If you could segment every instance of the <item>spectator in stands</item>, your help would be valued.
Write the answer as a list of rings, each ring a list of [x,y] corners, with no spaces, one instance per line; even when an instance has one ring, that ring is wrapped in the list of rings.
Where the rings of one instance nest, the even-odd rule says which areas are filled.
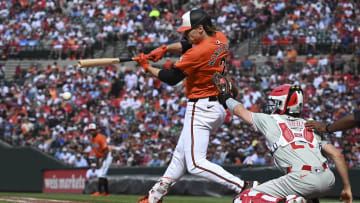
[[[127,42],[127,46],[126,44],[129,54],[130,57],[133,57],[137,55],[136,50],[137,43],[136,40],[135,40],[133,35],[129,35]]]
[[[98,178],[97,166],[96,163],[91,163],[90,168],[87,170],[86,175],[86,179],[85,183],[86,185],[90,182],[88,181],[95,180]]]
[[[158,154],[156,153],[155,152],[152,156],[152,160],[151,158],[147,164],[147,166],[155,167],[164,166],[164,162],[160,159]]]
[[[24,83],[19,83],[18,87],[4,81],[0,84],[0,107],[2,139],[12,144],[21,146],[28,145],[40,146],[36,138],[25,140],[21,126],[25,121],[24,112],[29,113],[28,109],[35,109],[36,121],[47,127],[41,128],[34,124],[34,132],[40,130],[44,138],[44,143],[49,143],[49,153],[53,155],[60,153],[63,147],[70,149],[69,134],[74,137],[85,153],[89,145],[83,129],[91,121],[97,122],[104,134],[108,135],[112,149],[120,146],[124,149],[120,155],[120,165],[126,165],[129,157],[135,157],[136,151],[143,152],[147,146],[159,146],[160,151],[165,151],[165,145],[172,149],[176,142],[174,138],[179,134],[179,128],[182,124],[184,97],[180,87],[169,87],[152,78],[147,78],[138,70],[133,70],[137,83],[127,85],[129,73],[124,71],[127,64],[120,64],[121,68],[114,72],[107,67],[97,71],[80,69],[76,67],[53,67],[51,62],[49,68],[19,66],[19,69],[24,69],[23,76]],[[355,77],[349,78],[347,67],[357,66],[360,54],[359,47],[354,51],[355,59],[350,66],[347,56],[333,55],[321,58],[315,54],[323,52],[318,50],[312,55],[318,59],[318,65],[311,69],[307,66],[299,67],[299,71],[289,76],[283,74],[285,59],[278,60],[270,56],[279,54],[277,58],[284,58],[282,49],[278,53],[274,45],[270,45],[269,60],[265,63],[274,68],[262,75],[261,80],[251,77],[244,77],[243,71],[238,73],[234,70],[234,76],[239,86],[244,87],[258,86],[261,93],[266,92],[267,88],[287,82],[298,81],[304,86],[309,104],[304,109],[306,115],[317,120],[336,119],[343,115],[349,107],[357,105],[358,93]],[[288,18],[286,24],[266,30],[272,43],[276,41],[273,37],[282,34],[289,37],[289,44],[301,55],[305,53],[303,46],[308,35],[307,28],[313,29],[313,35],[317,39],[316,46],[325,43],[328,48],[323,53],[327,54],[332,50],[341,51],[341,38],[346,30],[353,35],[353,43],[358,42],[356,20],[350,14],[351,23],[343,23],[335,11],[338,6],[343,7],[344,2],[324,2],[319,12],[316,5],[306,0],[293,11],[288,10],[289,14],[294,16],[295,23],[290,27]],[[98,21],[104,17],[98,13],[102,11],[97,4],[102,4],[103,9],[109,9],[107,4],[97,3],[81,6],[81,2],[67,1],[59,4],[69,5],[74,4],[79,5],[77,12],[82,13],[84,16],[66,20],[66,15],[62,9],[55,10],[58,3],[49,3],[49,13],[45,9],[34,15],[46,16],[46,18],[26,18],[17,11],[4,13],[11,18],[28,21],[31,28],[33,23],[37,24],[40,19],[46,33],[39,33],[43,46],[56,39],[66,41],[72,36],[85,43],[80,57],[93,55],[95,47],[101,47],[95,33],[103,27]],[[217,18],[227,18],[219,28],[240,33],[231,35],[233,42],[247,40],[249,18],[255,18],[258,32],[260,24],[259,19],[268,18],[271,23],[279,13],[272,7],[279,2],[271,2],[263,6],[252,5],[248,8],[232,9],[232,5],[225,2],[223,8],[213,11],[223,13]],[[135,20],[130,17],[138,11],[124,12],[135,6],[128,4],[114,16],[124,20],[118,24],[104,23],[109,26],[105,40],[115,33],[126,42],[128,36],[134,36],[137,45],[142,43],[138,36],[146,31],[140,30],[134,31]],[[137,23],[139,28],[149,26],[152,30],[146,30],[151,37],[155,30],[160,35],[150,39],[159,39],[163,36],[168,36],[167,41],[177,40],[179,36],[172,32],[178,25],[177,21],[182,12],[169,9],[170,20],[159,18],[153,19],[149,18]],[[13,55],[28,49],[20,46],[16,34],[11,30],[17,30],[20,26],[29,27],[25,25],[11,24],[11,21],[6,20],[0,22],[0,43],[6,47],[1,50],[9,58],[9,43],[13,43]],[[60,90],[73,92],[73,97],[66,109],[71,107],[71,111],[66,110],[67,119],[61,121],[61,127],[57,128],[58,116],[58,99],[52,97],[60,97]],[[246,139],[251,139],[255,136],[248,130],[236,130],[225,132],[234,138],[220,139],[220,143],[240,143]],[[346,149],[355,155],[357,150],[345,147],[358,131],[358,127],[344,133],[334,141],[340,149]],[[240,144],[230,150],[237,152],[228,159],[228,163],[242,163],[246,153],[241,150],[244,146]],[[248,108],[257,108],[261,101],[255,101],[251,88],[243,89]],[[133,98],[140,108],[122,108],[121,102],[126,97],[130,100],[130,92],[136,90],[137,99]],[[320,21],[316,20],[314,25],[309,24],[309,17],[320,15]],[[351,2],[353,13],[358,12],[359,2]],[[144,164],[143,157],[136,155],[138,160],[129,165]],[[229,62],[229,70],[237,68],[237,63],[241,64],[240,58],[236,63]],[[53,89],[52,82],[58,89],[51,97],[46,90]],[[114,87],[110,96],[106,94],[106,84]],[[76,21],[86,22],[87,29],[83,30]],[[323,69],[326,59],[331,67],[334,71]],[[160,138],[155,136],[154,126],[160,129]],[[356,162],[352,155],[348,159],[356,166]],[[76,130],[68,131],[68,126],[76,126]],[[258,156],[261,146],[265,144],[259,143],[257,150]],[[230,123],[224,123],[229,128],[234,128]],[[54,26],[48,24],[48,20],[53,20]],[[168,140],[168,144],[162,143],[163,139]],[[127,150],[137,145],[136,150]],[[325,98],[330,97],[339,99],[330,100]],[[146,15],[148,11],[139,9]],[[358,141],[352,141],[352,145],[356,145]],[[260,15],[247,15],[255,12]],[[120,82],[111,84],[110,80]],[[234,52],[233,59],[239,53]],[[175,112],[173,106],[180,110]],[[30,1],[28,5],[36,5]],[[254,68],[259,62],[253,63]],[[314,81],[318,88],[313,87]],[[56,12],[59,17],[50,12]],[[15,7],[10,3],[9,8]],[[337,106],[343,107],[338,111]],[[115,10],[119,8],[115,3]],[[61,55],[65,57],[63,49]],[[20,104],[26,106],[21,109]],[[169,122],[173,127],[169,129]],[[239,21],[236,16],[241,16]],[[60,44],[64,48],[66,44]],[[298,55],[297,60],[302,59]]]
[[[62,152],[60,153],[58,158],[66,163],[69,163],[69,160],[72,154],[66,147],[63,147],[62,150]]]
[[[308,54],[315,54],[317,50],[316,51],[316,46],[317,40],[315,36],[314,35],[313,31],[309,31],[307,36],[306,37],[306,48],[305,52]]]
[[[333,71],[341,71],[339,72],[343,73],[345,61],[342,55],[338,54],[335,54],[333,61],[332,60]]]
[[[221,154],[219,152],[215,152],[214,157],[211,159],[209,160],[212,162],[219,165],[223,165],[224,163],[224,162],[221,157]]]
[[[45,142],[44,137],[40,137],[40,142],[38,146],[37,146],[40,150],[44,152],[48,152],[49,150],[49,145],[46,143]]]
[[[88,167],[88,164],[85,158],[79,153],[77,153],[76,156],[76,158],[74,162],[74,166],[77,167]]]
[[[287,64],[286,73],[289,74],[295,72],[296,72],[296,61],[298,54],[296,50],[291,46],[290,45],[287,49],[286,55],[287,57]]]
[[[274,67],[274,72],[280,75],[283,75],[285,67],[285,64],[282,58],[276,58],[276,61]]]
[[[245,159],[244,158],[243,164],[248,165],[254,165],[256,162],[258,158],[258,155],[255,149],[253,148],[251,148],[248,153],[248,154]]]
[[[270,38],[268,33],[266,33],[268,32],[264,33],[264,37],[262,38],[261,43],[262,47],[261,52],[262,55],[269,55],[270,53],[271,43],[272,45],[272,39]]]
[[[245,75],[250,75],[250,72],[251,74],[254,68],[254,65],[251,59],[250,60],[248,55],[242,60],[241,64],[243,73],[247,74]]]

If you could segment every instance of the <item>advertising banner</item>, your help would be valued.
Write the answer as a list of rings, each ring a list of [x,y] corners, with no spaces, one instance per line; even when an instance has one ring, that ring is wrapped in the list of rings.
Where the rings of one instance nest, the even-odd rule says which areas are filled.
[[[85,187],[86,175],[86,169],[81,169],[77,170],[73,169],[75,170],[45,170],[43,173],[43,193],[82,193]]]

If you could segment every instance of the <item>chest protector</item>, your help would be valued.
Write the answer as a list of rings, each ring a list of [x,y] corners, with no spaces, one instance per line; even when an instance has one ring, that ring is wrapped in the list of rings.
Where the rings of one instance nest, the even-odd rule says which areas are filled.
[[[293,142],[303,142],[309,144],[310,148],[318,147],[316,148],[320,147],[318,142],[315,138],[315,136],[312,130],[308,128],[305,128],[303,120],[295,119],[294,119],[290,117],[282,117],[278,115],[272,115],[272,117],[276,120],[278,128],[279,128],[281,132],[281,136],[279,138],[273,145],[269,147],[271,152],[273,153],[280,147],[284,147],[290,144],[291,144],[293,148],[295,148],[300,147]]]

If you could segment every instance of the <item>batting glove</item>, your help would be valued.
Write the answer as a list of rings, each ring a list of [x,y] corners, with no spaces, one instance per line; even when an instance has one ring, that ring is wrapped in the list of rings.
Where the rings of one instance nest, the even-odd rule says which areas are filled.
[[[143,69],[146,73],[147,71],[147,70],[150,65],[146,58],[147,57],[143,54],[145,53],[142,53],[140,54],[136,57],[133,58],[134,61],[137,61],[140,66],[142,66]]]
[[[166,45],[163,45],[159,47],[160,48],[155,49],[148,54],[147,53],[146,58],[149,60],[153,60],[151,61],[156,62],[162,58],[163,56],[167,51],[168,50]]]
[[[213,76],[212,81],[217,90],[219,91],[218,98],[219,103],[220,103],[225,107],[223,108],[227,108],[226,104],[226,100],[230,98],[234,98],[237,97],[238,94],[238,90],[237,89],[231,81],[230,78],[226,78],[226,77],[218,73],[215,73]]]

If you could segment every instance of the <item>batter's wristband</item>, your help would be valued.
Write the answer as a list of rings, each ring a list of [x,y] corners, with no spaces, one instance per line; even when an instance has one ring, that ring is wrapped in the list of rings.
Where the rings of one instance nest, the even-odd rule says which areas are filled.
[[[226,104],[229,110],[232,114],[234,114],[234,110],[235,106],[240,104],[241,103],[236,100],[232,98],[230,98],[226,100]]]
[[[143,67],[144,72],[147,72],[148,68],[150,65],[151,64],[145,64],[141,67]]]
[[[192,48],[192,44],[190,44],[187,40],[184,40],[180,41],[180,42],[182,46],[182,54],[184,54],[188,49]]]
[[[330,124],[327,124],[325,128],[325,129],[327,133],[331,133],[328,128]]]

